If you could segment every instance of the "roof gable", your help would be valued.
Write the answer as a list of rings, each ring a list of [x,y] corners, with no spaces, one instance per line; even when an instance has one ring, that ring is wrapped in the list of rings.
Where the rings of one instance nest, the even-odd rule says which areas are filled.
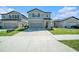
[[[3,14],[5,14],[16,13],[21,14],[19,12],[15,11],[11,11],[9,12]],[[3,15],[2,13],[1,15]]]
[[[73,16],[67,18],[64,20],[67,20],[71,18],[73,18],[79,20],[79,19]]]
[[[16,11],[12,11],[7,13],[1,14],[2,15],[14,13],[16,13],[22,15],[24,18],[28,18],[26,16]]]
[[[33,11],[36,10],[46,13],[52,13],[50,12],[45,12],[39,9],[35,8],[27,12],[28,13]]]
[[[73,18],[77,20],[79,20],[79,18],[77,18],[73,16],[64,19],[56,20],[56,21],[65,21],[65,20],[69,20],[69,19]],[[55,20],[54,21],[55,21]]]

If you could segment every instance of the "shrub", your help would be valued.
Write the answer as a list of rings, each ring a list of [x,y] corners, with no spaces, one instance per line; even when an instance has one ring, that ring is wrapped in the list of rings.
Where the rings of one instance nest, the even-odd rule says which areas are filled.
[[[27,28],[17,28],[16,31],[22,31],[26,29]]]
[[[79,29],[79,26],[75,25],[73,26],[71,26],[71,28],[75,28]]]
[[[13,29],[7,29],[7,32],[11,32],[15,30]]]

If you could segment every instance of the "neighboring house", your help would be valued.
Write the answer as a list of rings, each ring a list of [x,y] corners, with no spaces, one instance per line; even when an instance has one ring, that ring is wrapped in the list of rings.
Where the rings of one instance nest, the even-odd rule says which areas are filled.
[[[18,12],[14,11],[9,12],[7,13],[1,14],[2,18],[1,20],[0,18],[0,28],[12,28],[21,27],[21,28],[27,25],[28,26],[31,28],[44,28],[51,29],[49,28],[54,27],[65,28],[63,27],[68,28],[70,28],[75,25],[78,25],[79,27],[79,19],[75,17],[74,16],[63,19],[52,20],[51,17],[51,12],[47,12],[40,10],[36,8],[34,9],[33,9],[27,12],[28,16],[28,18],[22,14]]]
[[[64,28],[70,28],[75,25],[79,25],[79,19],[73,16],[63,19],[60,19],[54,20],[54,27],[58,27],[62,28],[66,27]]]
[[[27,17],[20,13],[15,11],[12,11],[7,13],[1,14],[2,18],[0,23],[0,27],[5,28],[13,28],[25,26],[27,22]]]
[[[53,27],[53,23],[51,22],[53,22],[51,18],[51,12],[45,12],[36,8],[34,9],[33,9],[27,12],[28,14],[28,19],[29,27],[42,28],[48,28]]]

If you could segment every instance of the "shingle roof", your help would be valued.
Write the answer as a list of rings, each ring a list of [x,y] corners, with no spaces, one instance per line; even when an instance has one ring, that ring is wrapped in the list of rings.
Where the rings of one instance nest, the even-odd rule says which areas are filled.
[[[1,15],[8,14],[14,12],[16,12],[20,14],[24,17],[27,18],[26,16],[16,11],[9,11],[11,12],[1,14]]]
[[[63,19],[58,19],[53,21],[62,21],[69,20],[71,18],[76,18],[74,19],[79,20],[79,18],[73,16]]]
[[[11,12],[3,13],[4,14],[8,14],[14,12],[20,13],[16,11],[9,11]],[[1,13],[1,15],[2,15],[2,14]]]
[[[27,12],[28,13],[34,10],[38,10],[45,13],[52,13],[50,12],[46,12],[41,10],[37,8],[35,8]]]
[[[79,20],[79,18],[72,16],[67,18],[66,18],[62,21],[67,20],[71,18],[74,18],[78,20]]]

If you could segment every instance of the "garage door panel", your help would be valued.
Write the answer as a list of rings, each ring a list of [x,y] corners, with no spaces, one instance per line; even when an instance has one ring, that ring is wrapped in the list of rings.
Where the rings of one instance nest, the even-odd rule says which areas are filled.
[[[78,24],[75,23],[67,23],[66,26],[70,28],[72,28],[70,27]]]
[[[6,28],[13,28],[17,26],[16,23],[5,23],[4,26]]]
[[[31,23],[30,22],[29,27],[41,28],[43,27],[43,23]]]
[[[29,20],[29,27],[41,28],[45,25],[43,25],[43,20],[37,19],[33,20]]]

